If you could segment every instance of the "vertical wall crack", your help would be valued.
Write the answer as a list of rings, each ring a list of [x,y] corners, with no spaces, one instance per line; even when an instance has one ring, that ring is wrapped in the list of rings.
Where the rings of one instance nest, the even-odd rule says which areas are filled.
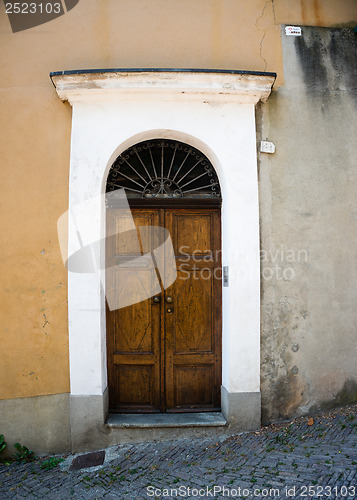
[[[260,58],[264,61],[264,71],[266,71],[267,67],[267,62],[262,53],[263,43],[266,35],[266,31],[263,29],[259,28],[258,23],[259,25],[260,20],[264,17],[267,6],[271,3],[273,7],[273,11],[274,13],[274,9],[273,0],[266,0],[264,6],[260,15],[257,19],[255,23],[255,25],[256,29],[263,32],[262,39],[261,37],[260,43],[260,47],[259,54]]]

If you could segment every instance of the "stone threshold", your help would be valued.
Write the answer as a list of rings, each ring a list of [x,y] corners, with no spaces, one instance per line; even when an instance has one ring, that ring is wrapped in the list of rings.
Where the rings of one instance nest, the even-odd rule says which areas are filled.
[[[191,427],[223,427],[227,425],[227,421],[221,412],[203,412],[201,413],[167,413],[145,414],[110,414],[107,421],[107,426],[114,428],[168,428]]]

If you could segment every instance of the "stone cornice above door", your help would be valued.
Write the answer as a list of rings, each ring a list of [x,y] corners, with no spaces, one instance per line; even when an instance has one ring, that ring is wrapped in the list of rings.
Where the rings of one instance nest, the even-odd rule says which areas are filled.
[[[80,70],[56,72],[51,73],[50,76],[59,97],[64,101],[68,100],[70,103],[87,101],[116,100],[126,99],[130,96],[150,98],[164,100],[192,100],[206,102],[230,102],[255,104],[261,101],[266,101],[270,94],[276,78],[276,73],[252,71],[228,70],[164,69],[98,69],[96,70]]]

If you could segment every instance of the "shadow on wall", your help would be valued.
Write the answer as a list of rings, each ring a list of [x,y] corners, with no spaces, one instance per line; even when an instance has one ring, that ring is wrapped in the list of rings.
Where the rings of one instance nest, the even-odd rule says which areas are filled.
[[[346,406],[351,404],[355,404],[357,400],[357,382],[352,379],[348,379],[344,384],[342,389],[330,400],[324,401],[317,405],[313,405],[310,409],[311,414],[312,413],[322,409],[329,409],[341,406]]]
[[[275,407],[273,412],[271,406],[262,406],[262,421],[263,425],[267,425],[274,421],[284,421],[293,417],[305,414],[313,414],[322,410],[326,410],[355,404],[357,400],[357,382],[352,379],[346,380],[341,390],[333,396],[330,400],[326,400],[311,406],[307,411],[301,412],[297,412],[301,398],[297,380],[289,375],[285,380],[281,379],[276,382],[274,388],[274,394],[273,399]]]
[[[302,31],[302,36],[294,38],[295,48],[303,75],[307,91],[312,90],[326,90],[330,91],[339,90],[348,90],[357,100],[357,35],[352,28],[337,29],[304,27]]]

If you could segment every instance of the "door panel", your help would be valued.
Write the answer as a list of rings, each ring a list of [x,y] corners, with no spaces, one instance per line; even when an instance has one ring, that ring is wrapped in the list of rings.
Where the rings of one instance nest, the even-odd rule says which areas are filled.
[[[165,357],[166,411],[199,411],[220,408],[221,358],[221,336],[220,317],[216,318],[221,298],[220,251],[220,210],[173,210],[165,212],[165,225],[172,235],[178,275],[174,284],[165,291]],[[168,297],[172,297],[172,303],[167,303]]]
[[[212,352],[213,347],[212,330],[212,283],[202,278],[202,272],[185,263],[181,264],[186,267],[182,273],[179,269],[175,290],[172,292],[175,296],[175,309],[174,314],[175,324],[174,347],[175,353],[194,353]]]
[[[174,223],[173,227],[174,241],[174,246],[176,255],[205,255],[210,250],[212,242],[211,239],[211,214],[203,213],[192,213],[188,214],[186,210],[184,213],[180,212],[174,212],[173,217]],[[168,216],[171,221],[170,212]]]
[[[212,411],[220,408],[221,362],[221,306],[220,209],[132,209],[135,226],[147,229],[136,238],[134,232],[117,235],[107,243],[107,266],[120,262],[120,268],[107,274],[107,290],[119,297],[132,300],[131,305],[107,312],[109,397],[111,411],[129,412],[176,411]],[[174,256],[167,250],[162,263],[150,257],[159,243],[157,233],[146,228],[159,225],[164,227],[170,232],[174,249]],[[173,265],[177,267],[177,279],[169,288],[161,292],[163,278],[160,274],[164,268],[164,276],[169,275]],[[119,212],[112,208],[108,213],[108,229],[123,227]],[[161,303],[154,302],[153,298],[141,300],[142,294],[156,286]],[[138,266],[134,259],[144,254]]]
[[[204,408],[212,405],[212,388],[213,380],[212,365],[201,365],[193,364],[191,365],[176,365],[174,369],[175,380],[174,381],[174,388],[175,392],[174,397],[175,406],[183,408],[192,408],[193,401],[195,407],[200,406]]]
[[[145,408],[155,407],[155,386],[154,382],[155,376],[155,366],[147,364],[140,365],[138,364],[132,365],[121,363],[120,359],[115,366],[115,377],[117,381],[117,395],[120,399],[120,403],[123,408],[132,409],[141,406],[143,410]]]
[[[157,244],[155,231],[136,231],[119,232],[107,242],[107,293],[113,293],[116,297],[119,305],[129,303],[128,307],[120,307],[110,312],[107,308],[108,354],[108,378],[110,405],[112,411],[142,412],[149,411],[160,411],[160,341],[161,319],[160,304],[154,303],[150,292],[154,288],[159,294],[161,290],[150,254]],[[137,228],[159,226],[159,215],[157,210],[132,210],[132,215]],[[108,226],[123,231],[125,224],[120,210],[110,210],[108,214]],[[114,266],[109,268],[110,263]]]

